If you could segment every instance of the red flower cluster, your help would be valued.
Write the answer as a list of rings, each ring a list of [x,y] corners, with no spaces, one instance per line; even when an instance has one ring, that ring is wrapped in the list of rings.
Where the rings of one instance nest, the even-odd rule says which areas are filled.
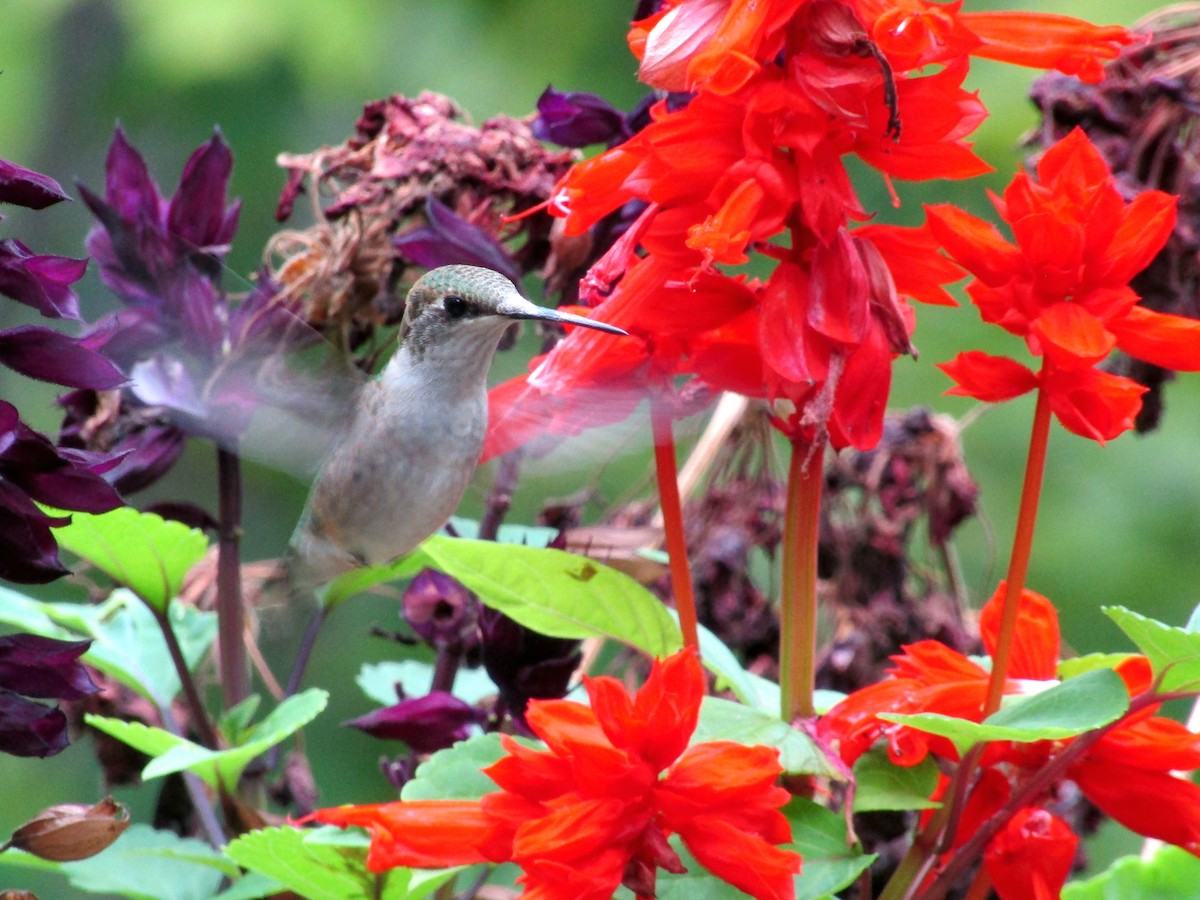
[[[1132,37],[1121,28],[1098,28],[1070,19],[1023,14],[963,14],[958,5],[905,0],[674,0],[634,25],[629,36],[644,81],[661,89],[693,92],[683,105],[667,99],[652,107],[650,124],[627,141],[571,169],[548,206],[578,235],[632,200],[647,205],[636,224],[584,280],[583,300],[632,336],[598,345],[584,330],[572,333],[548,356],[535,361],[530,375],[500,387],[492,397],[492,427],[484,457],[502,453],[543,430],[566,432],[578,427],[575,407],[611,390],[620,397],[603,418],[623,417],[647,391],[668,389],[676,376],[693,376],[710,388],[791,401],[796,412],[779,423],[793,439],[869,448],[878,441],[894,355],[910,351],[911,312],[901,296],[946,303],[941,286],[957,275],[925,229],[848,226],[868,218],[850,182],[844,158],[855,155],[890,179],[968,178],[989,170],[965,140],[987,114],[977,97],[962,87],[972,54],[1092,75]],[[747,263],[753,251],[778,262],[765,283],[718,269]]]
[[[398,866],[431,867],[510,861],[524,868],[524,896],[551,900],[607,900],[622,882],[640,896],[653,896],[656,868],[678,873],[686,869],[666,838],[676,833],[704,868],[756,898],[794,898],[793,876],[800,871],[800,856],[775,845],[791,840],[790,827],[778,808],[791,796],[773,783],[781,772],[776,749],[727,742],[687,743],[695,728],[705,687],[703,672],[694,652],[685,651],[655,664],[644,686],[632,698],[614,678],[585,679],[591,706],[563,700],[530,701],[527,724],[549,749],[539,752],[502,736],[508,755],[483,771],[502,788],[478,801],[416,801],[322,809],[305,820],[345,827],[358,824],[372,831],[368,867],[377,872]]]
[[[1200,854],[1200,787],[1171,773],[1200,767],[1200,737],[1173,720],[1154,716],[1155,705],[1131,714],[1095,742],[1065,773],[1100,810],[1140,834],[1164,840]],[[877,714],[931,712],[980,722],[987,692],[988,671],[963,655],[933,640],[905,646],[888,678],[848,696],[819,721],[821,735],[849,766],[880,738],[886,739],[889,756],[898,765],[914,765],[930,754],[954,761],[958,755],[949,740],[879,719]],[[983,860],[1001,898],[1055,897],[1068,876],[1078,838],[1065,823],[1036,804],[1021,809],[989,843]],[[1018,788],[1068,744],[1069,740],[1019,744],[1007,742],[990,743],[982,758],[983,772],[966,802],[958,834],[959,843],[1008,802]],[[1060,645],[1057,612],[1046,598],[1026,589],[1021,596],[1006,694],[1029,694],[1056,680]],[[1151,686],[1151,670],[1144,656],[1127,657],[1117,668],[1132,697],[1146,692]],[[981,638],[989,654],[995,653],[1004,587],[1003,583],[980,614]]]
[[[1175,197],[1149,190],[1126,203],[1106,163],[1082,131],[1077,129],[1045,153],[1037,166],[1037,179],[1020,172],[994,204],[1012,230],[1016,244],[1006,241],[992,225],[950,205],[928,208],[929,227],[951,257],[976,277],[966,289],[985,320],[1024,338],[1031,353],[1044,358],[1039,374],[1013,360],[972,350],[941,366],[958,384],[951,392],[993,402],[1010,399],[1037,388],[1043,390],[1052,410],[1067,430],[1102,443],[1133,427],[1145,388],[1130,380],[1095,368],[1114,348],[1164,368],[1200,371],[1200,322],[1144,309],[1128,283],[1163,247],[1175,224]]]

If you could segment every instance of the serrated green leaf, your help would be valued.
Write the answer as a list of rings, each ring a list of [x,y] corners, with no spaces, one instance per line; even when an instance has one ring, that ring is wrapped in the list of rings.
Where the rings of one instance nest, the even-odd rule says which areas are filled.
[[[1200,859],[1177,847],[1166,846],[1159,849],[1152,859],[1144,860],[1135,856],[1127,856],[1113,862],[1105,872],[1087,880],[1066,885],[1061,893],[1062,900],[1194,900],[1200,880]]]
[[[185,770],[194,772],[214,789],[220,784],[230,787],[236,785],[244,768],[256,757],[309,723],[325,708],[329,694],[321,689],[312,688],[283,702],[263,721],[249,730],[244,743],[224,750],[214,751],[161,729],[101,716],[88,715],[84,718],[90,725],[154,758],[142,772],[143,778],[150,779]]]
[[[775,716],[747,706],[718,698],[706,697],[702,701],[699,722],[690,742],[695,743],[720,740],[727,740],[748,745],[762,745],[776,747],[780,752],[780,762],[785,772],[819,775],[836,778],[842,777],[811,739],[806,734],[792,727]]]
[[[257,872],[249,872],[241,877],[227,889],[214,896],[211,900],[264,900],[278,894],[284,889],[284,885],[276,880]]]
[[[385,706],[397,703],[396,683],[401,684],[407,696],[415,697],[427,694],[432,687],[433,665],[416,659],[363,664],[355,681],[369,698]],[[456,675],[453,691],[454,695],[465,702],[473,704],[486,697],[497,694],[498,689],[483,668],[462,668]]]
[[[875,855],[864,854],[856,847],[848,845],[845,821],[843,817],[811,801],[801,798],[796,798],[783,810],[792,826],[793,842],[786,847],[798,851],[802,858],[802,872],[795,880],[796,900],[817,900],[829,897],[851,884],[875,859]]]
[[[142,513],[128,506],[102,514],[72,513],[71,524],[54,530],[59,545],[92,564],[135,592],[143,601],[162,611],[178,593],[189,569],[202,558],[209,543],[203,532],[174,521],[168,521],[153,513]]]
[[[1159,691],[1166,692],[1200,689],[1200,634],[1186,629],[1170,626],[1122,607],[1116,606],[1101,608],[1137,646],[1149,660],[1155,675],[1159,680]]]
[[[506,755],[498,734],[486,734],[458,742],[451,747],[434,753],[418,767],[413,779],[404,785],[401,792],[401,800],[442,799],[476,799],[499,789],[495,783],[480,771]],[[522,740],[527,746],[536,747],[541,745],[535,742]]]
[[[1129,698],[1123,680],[1111,669],[1098,669],[1071,679],[1035,695],[1011,699],[1009,703],[982,723],[931,713],[907,715],[882,713],[879,718],[949,738],[962,754],[976,743],[1000,740],[1023,742],[1064,739],[1104,726],[1120,718],[1128,708]]]
[[[486,605],[498,610],[531,629],[553,637],[572,638],[604,637],[614,639],[654,656],[666,656],[683,646],[679,630],[660,600],[629,576],[589,559],[563,551],[434,536],[426,541],[420,549],[432,566],[458,579]]]
[[[148,826],[136,824],[130,827],[108,848],[89,859],[62,864],[61,871],[77,889],[93,893],[113,893],[140,900],[205,900],[212,897],[224,877],[237,877],[238,868],[216,850],[199,840],[180,837],[172,832],[156,830]]]
[[[1121,663],[1138,655],[1130,653],[1092,653],[1086,655],[1060,661],[1057,667],[1057,677],[1066,680],[1101,668],[1114,669]]]
[[[885,749],[873,748],[857,760],[853,768],[855,787],[853,809],[855,813],[886,810],[919,810],[939,807],[940,804],[929,799],[938,783],[938,768],[936,763],[930,756],[915,766],[900,766],[891,762]]]
[[[241,836],[227,845],[226,852],[229,857],[248,870],[274,879],[309,900],[405,900],[412,870],[399,868],[377,875],[366,869],[366,848],[360,844],[326,843],[314,839],[314,832],[285,827],[260,829]]]

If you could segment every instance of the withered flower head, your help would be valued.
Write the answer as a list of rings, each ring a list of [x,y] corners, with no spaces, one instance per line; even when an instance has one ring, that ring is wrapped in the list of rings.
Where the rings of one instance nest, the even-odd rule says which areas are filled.
[[[1200,96],[1200,7],[1183,4],[1156,11],[1134,28],[1148,40],[1125,49],[1120,57],[1106,67],[1104,80],[1094,85],[1054,72],[1036,80],[1030,94],[1044,118],[1027,140],[1036,149],[1030,162],[1076,127],[1082,128],[1107,161],[1126,199],[1151,188],[1178,195],[1178,218],[1174,232],[1152,263],[1130,283],[1148,309],[1200,319],[1200,267],[1197,263],[1200,246],[1200,134],[1194,126]],[[1163,410],[1162,387],[1175,373],[1117,353],[1105,366],[1148,387],[1135,423],[1139,433],[1156,428]]]
[[[500,115],[476,127],[465,121],[462,111],[448,98],[427,91],[414,98],[394,96],[367,104],[348,141],[307,154],[280,154],[279,163],[290,173],[276,212],[280,222],[290,217],[300,192],[310,192],[316,224],[305,231],[282,232],[267,246],[276,278],[287,296],[302,299],[305,320],[329,333],[342,346],[356,347],[376,325],[397,323],[402,313],[401,290],[417,276],[408,268],[453,263],[486,264],[512,275],[533,270],[546,259],[551,221],[542,213],[507,222],[504,218],[542,204],[573,159],[571,152],[544,148],[524,121]]]

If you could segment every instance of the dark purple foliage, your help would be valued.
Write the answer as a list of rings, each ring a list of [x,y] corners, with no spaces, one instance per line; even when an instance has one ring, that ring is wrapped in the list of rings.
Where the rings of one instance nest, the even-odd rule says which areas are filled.
[[[538,115],[532,126],[533,134],[540,139],[568,147],[579,148],[599,143],[611,144],[626,141],[631,133],[621,112],[596,94],[581,91],[563,92],[548,87],[537,101]]]
[[[449,693],[434,691],[422,697],[405,699],[392,706],[384,708],[345,723],[378,738],[404,741],[416,753],[429,753],[446,748],[470,735],[470,726],[481,724],[484,716],[480,711]]]
[[[501,613],[485,607],[480,612],[483,663],[488,674],[499,689],[501,699],[510,715],[519,723],[524,724],[524,713],[529,700],[562,698],[566,693],[571,676],[579,664],[581,657],[578,640],[550,637],[528,629]]]
[[[0,203],[9,203],[37,210],[43,209],[60,201],[69,199],[58,183],[53,179],[40,173],[29,170],[8,161],[0,159]]]
[[[393,244],[398,253],[411,262],[428,269],[445,265],[460,264],[487,267],[500,272],[518,284],[520,280],[519,268],[501,244],[483,231],[460,217],[446,205],[431,197],[426,200],[425,209],[426,224],[395,237]]]
[[[64,641],[28,634],[0,636],[0,751],[19,756],[46,757],[60,752],[67,744],[67,719],[59,709],[34,702],[26,697],[67,700],[77,700],[99,691],[78,658],[90,647],[90,641]]]
[[[24,325],[0,331],[0,363],[28,377],[69,387],[99,390],[110,390],[123,384],[129,379],[105,357],[89,349],[76,339],[42,326]]]
[[[84,276],[88,260],[35,254],[20,241],[13,239],[0,240],[0,293],[37,310],[47,318],[80,319],[77,297],[69,287]]]
[[[102,512],[122,506],[123,500],[101,476],[111,461],[56,447],[45,437],[21,422],[16,407],[0,400],[0,577],[23,583],[46,583],[67,572],[58,560],[58,548],[50,528],[66,524],[70,518],[47,515],[36,505],[35,500],[60,509]]]

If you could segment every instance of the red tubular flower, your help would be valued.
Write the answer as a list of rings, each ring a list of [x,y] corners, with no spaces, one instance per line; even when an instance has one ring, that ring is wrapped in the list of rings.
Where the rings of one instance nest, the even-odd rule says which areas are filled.
[[[372,833],[367,866],[376,873],[395,866],[442,867],[490,861],[512,861],[522,867],[525,895],[549,900],[608,899],[623,880],[643,889],[658,869],[685,871],[666,839],[676,833],[704,868],[756,898],[793,898],[793,877],[801,868],[798,854],[775,846],[790,840],[790,827],[778,808],[791,796],[773,783],[781,772],[776,749],[723,742],[687,744],[695,728],[704,691],[704,674],[694,653],[687,650],[656,663],[644,686],[632,697],[615,678],[585,679],[591,707],[569,701],[530,701],[527,724],[548,746],[543,752],[502,737],[508,755],[484,771],[501,789],[477,801],[412,801],[319,810],[304,820],[340,826],[361,825]]]
[[[953,392],[992,402],[1009,399],[1037,387],[1046,392],[1052,410],[1067,430],[1102,443],[1132,427],[1145,389],[1130,380],[1094,368],[1115,348],[1164,368],[1200,371],[1200,323],[1138,307],[1138,297],[1127,285],[1164,244],[1175,223],[1175,197],[1152,190],[1125,202],[1104,159],[1078,128],[1044,154],[1037,168],[1037,178],[1018,173],[995,206],[1012,230],[1016,243],[1006,241],[992,225],[949,205],[928,207],[929,228],[952,258],[976,277],[967,290],[984,319],[1024,338],[1031,353],[1044,357],[1041,372],[1036,374],[1015,361],[972,351],[940,367],[957,382]]]

